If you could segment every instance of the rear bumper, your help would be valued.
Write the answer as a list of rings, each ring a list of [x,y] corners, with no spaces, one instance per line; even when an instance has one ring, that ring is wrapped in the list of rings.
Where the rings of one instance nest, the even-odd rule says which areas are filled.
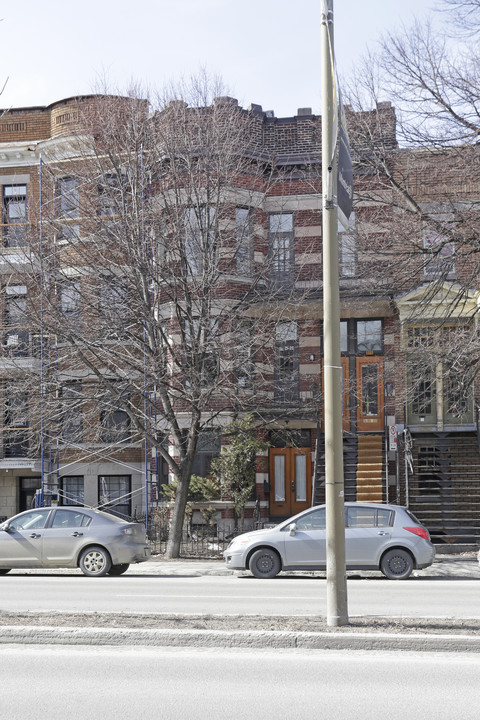
[[[120,548],[115,548],[115,552],[112,552],[112,564],[116,565],[121,564],[131,564],[144,562],[149,560],[151,555],[151,549],[147,544],[143,545],[136,544],[134,545],[125,545]]]
[[[435,559],[436,552],[435,548],[432,544],[430,548],[417,557],[416,568],[419,569],[423,569],[432,565]],[[418,551],[418,545],[417,547],[417,553]]]

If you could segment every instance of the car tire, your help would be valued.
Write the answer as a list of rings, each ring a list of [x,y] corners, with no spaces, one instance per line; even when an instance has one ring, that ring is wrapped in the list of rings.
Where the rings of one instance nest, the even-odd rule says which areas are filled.
[[[381,560],[380,567],[381,572],[389,579],[396,580],[405,580],[410,576],[414,568],[414,562],[412,556],[407,550],[396,548],[388,551],[384,554]]]
[[[93,546],[84,550],[81,555],[79,561],[79,567],[85,575],[93,577],[100,577],[105,575],[111,570],[111,559],[109,553],[103,548],[99,546]]]
[[[0,575],[5,575],[10,572],[11,569],[0,569]]]
[[[262,548],[253,553],[249,561],[249,569],[256,578],[267,579],[273,578],[281,571],[281,564],[279,556],[274,550],[266,548]]]
[[[121,575],[127,571],[130,565],[127,563],[124,564],[112,565],[107,573],[112,576],[117,576]]]

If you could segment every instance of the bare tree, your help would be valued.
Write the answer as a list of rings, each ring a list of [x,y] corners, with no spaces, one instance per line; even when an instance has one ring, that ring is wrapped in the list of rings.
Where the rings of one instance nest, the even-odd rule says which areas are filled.
[[[448,0],[440,4],[447,22],[443,34],[426,22],[389,33],[380,42],[378,52],[370,53],[349,83],[347,92],[351,138],[357,175],[357,208],[369,208],[370,222],[358,231],[358,253],[367,259],[377,256],[381,270],[377,275],[397,296],[423,284],[426,289],[423,303],[416,306],[410,321],[419,321],[427,306],[443,294],[443,313],[435,318],[442,325],[459,316],[471,290],[478,288],[479,272],[480,199],[478,181],[480,117],[480,56],[474,43],[463,44],[458,34],[452,39],[452,19],[473,31],[480,23],[480,4],[475,0]],[[463,347],[469,352],[459,352],[458,341],[454,341],[447,353],[444,334],[441,353],[454,356],[444,366],[455,367],[458,377],[471,379],[478,370],[478,340],[474,324],[467,317],[465,327],[461,330]],[[447,296],[446,287],[455,287],[456,291]]]
[[[31,434],[40,443],[48,431],[51,443],[75,459],[80,440],[92,446],[92,458],[102,456],[94,448],[107,443],[120,452],[128,445],[146,443],[167,465],[177,485],[167,557],[178,556],[191,473],[198,440],[203,431],[220,425],[223,414],[232,419],[242,412],[254,410],[259,414],[274,403],[272,358],[276,328],[305,293],[281,273],[282,249],[271,251],[261,228],[265,225],[263,201],[273,182],[282,182],[274,157],[263,152],[251,113],[240,109],[219,84],[202,77],[153,101],[145,101],[136,89],[127,97],[106,94],[78,101],[78,131],[53,151],[47,146],[42,155],[42,192],[37,225],[24,251],[31,268],[23,274],[30,289],[28,327],[37,329],[41,358],[38,374],[16,363],[10,388],[14,403],[28,396]],[[16,282],[13,267],[11,285]]]

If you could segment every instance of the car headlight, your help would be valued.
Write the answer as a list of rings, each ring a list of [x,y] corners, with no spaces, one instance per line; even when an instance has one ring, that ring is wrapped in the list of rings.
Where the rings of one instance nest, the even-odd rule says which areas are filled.
[[[249,543],[250,542],[250,538],[246,538],[241,535],[233,539],[232,540],[229,545],[228,544],[227,550],[232,548],[233,546],[238,545],[245,545]]]

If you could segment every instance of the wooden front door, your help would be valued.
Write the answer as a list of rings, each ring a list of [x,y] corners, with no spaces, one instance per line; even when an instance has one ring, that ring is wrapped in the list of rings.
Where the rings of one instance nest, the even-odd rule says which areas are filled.
[[[357,390],[357,427],[359,431],[380,431],[384,429],[384,404],[383,381],[383,358],[377,357],[357,357],[356,362]]]
[[[276,448],[270,450],[270,516],[286,516],[293,515],[311,506],[311,448]]]

